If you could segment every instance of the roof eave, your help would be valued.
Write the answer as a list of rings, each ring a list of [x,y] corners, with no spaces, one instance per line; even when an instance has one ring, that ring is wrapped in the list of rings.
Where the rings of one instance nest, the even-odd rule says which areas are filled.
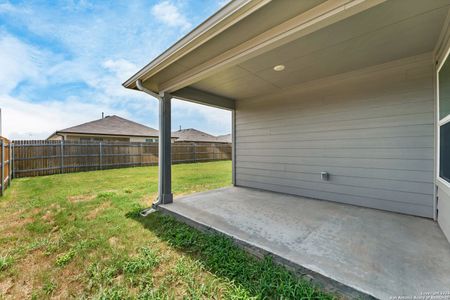
[[[136,81],[140,79],[144,81],[171,64],[200,46],[252,13],[272,1],[270,0],[235,0],[230,2],[182,38],[131,77],[122,84],[125,88],[136,89]]]
[[[74,132],[66,131],[58,131],[53,134],[50,137],[56,134],[67,134],[86,135],[92,135],[111,136],[130,137],[159,137],[159,133],[154,134],[150,135],[146,135],[130,134],[118,134],[100,133],[96,133],[78,132],[72,131]]]

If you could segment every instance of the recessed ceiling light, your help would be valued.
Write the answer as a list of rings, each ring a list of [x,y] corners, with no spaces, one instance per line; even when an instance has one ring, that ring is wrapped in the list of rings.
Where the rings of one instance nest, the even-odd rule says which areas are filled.
[[[277,65],[273,67],[273,70],[278,72],[279,71],[283,71],[285,68],[285,66],[283,65]]]

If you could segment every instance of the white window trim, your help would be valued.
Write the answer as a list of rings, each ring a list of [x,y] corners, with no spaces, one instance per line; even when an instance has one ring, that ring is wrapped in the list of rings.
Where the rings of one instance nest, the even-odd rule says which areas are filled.
[[[437,123],[437,139],[436,160],[437,158],[436,167],[436,175],[437,181],[443,185],[446,188],[447,192],[450,192],[450,182],[440,176],[440,127],[450,122],[450,114],[440,120],[440,101],[439,94],[440,96],[439,89],[439,73],[445,63],[449,58],[450,50],[450,46],[448,46],[446,51],[442,58],[443,59],[438,60],[438,63],[436,71],[436,82],[437,94],[436,92],[437,100],[437,111],[436,115]]]

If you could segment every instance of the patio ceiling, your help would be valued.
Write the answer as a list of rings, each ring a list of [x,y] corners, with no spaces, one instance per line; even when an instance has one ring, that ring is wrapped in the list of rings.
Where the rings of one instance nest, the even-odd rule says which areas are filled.
[[[201,103],[208,98],[217,98],[213,101],[217,106],[230,107],[228,99],[238,100],[266,94],[276,93],[291,86],[318,79],[399,59],[434,51],[450,5],[450,0],[423,1],[419,0],[399,0],[395,1],[373,0],[356,1],[352,0],[322,0],[300,1],[293,0],[259,1],[232,1],[229,6],[245,3],[253,3],[253,10],[246,11],[227,23],[228,18],[222,17],[221,22],[225,23],[220,30],[213,27],[190,38],[191,42],[182,46],[183,39],[168,50],[165,60],[160,57],[161,62],[155,61],[124,83],[127,88],[135,88],[134,81],[138,79],[143,80],[144,86],[155,92],[168,92],[185,99]],[[187,49],[184,53],[180,53],[178,58],[171,56],[171,49],[177,46],[181,49]],[[285,70],[281,72],[274,72],[273,67],[280,64],[285,65]],[[237,9],[230,14],[236,16]],[[220,10],[213,18],[221,14]],[[204,37],[209,32],[210,36]]]
[[[405,1],[389,1],[371,9],[277,48],[215,74],[192,85],[192,87],[229,98],[238,99],[273,93],[293,85],[391,61],[433,51],[437,41],[448,10],[448,1],[407,1],[412,5],[405,5]],[[285,70],[281,72],[274,72],[273,67],[281,64],[285,66]]]

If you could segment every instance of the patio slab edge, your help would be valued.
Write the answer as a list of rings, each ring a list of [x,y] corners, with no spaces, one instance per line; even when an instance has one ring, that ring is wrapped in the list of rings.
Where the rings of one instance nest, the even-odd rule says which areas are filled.
[[[229,234],[218,229],[175,212],[163,206],[158,206],[156,209],[164,214],[172,216],[179,221],[184,223],[203,232],[217,234],[221,234],[231,238],[234,243],[239,247],[243,249],[252,255],[260,259],[268,255],[272,257],[275,263],[285,267],[299,277],[310,281],[320,288],[331,293],[337,294],[347,299],[378,299],[378,298],[349,286],[324,275],[320,274],[268,250]]]

